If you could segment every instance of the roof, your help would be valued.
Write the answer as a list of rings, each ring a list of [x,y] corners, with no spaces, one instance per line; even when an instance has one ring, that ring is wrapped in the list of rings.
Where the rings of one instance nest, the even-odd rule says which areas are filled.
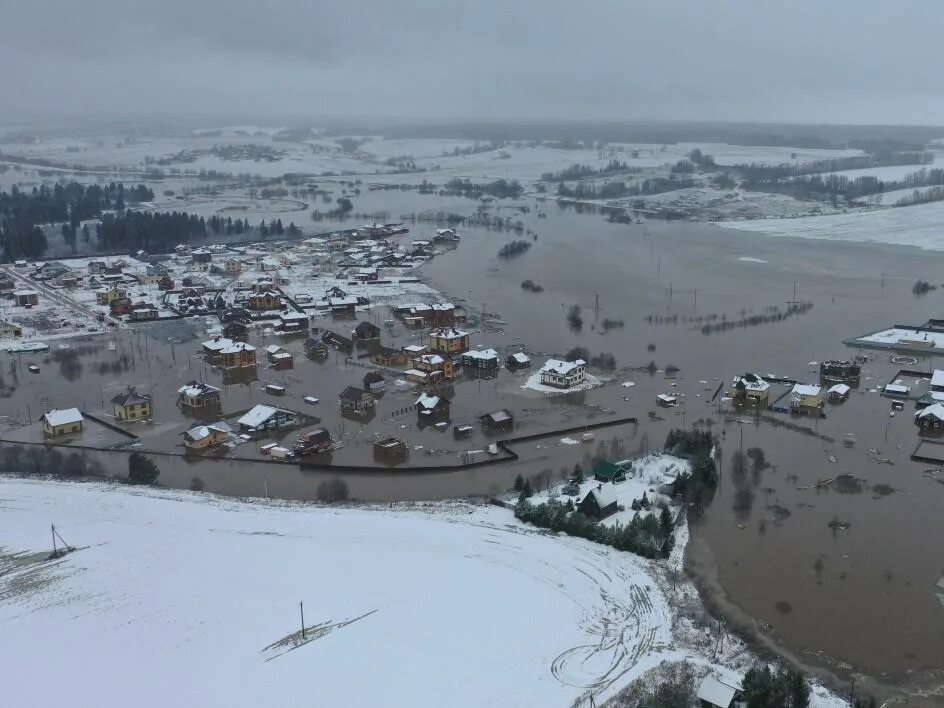
[[[728,708],[733,700],[739,689],[726,683],[711,675],[707,675],[703,680],[698,689],[697,698],[710,704],[716,706],[723,708]]]
[[[347,386],[338,397],[342,399],[355,401],[360,399],[366,392],[362,388],[351,386]]]
[[[796,396],[812,396],[814,397],[820,395],[822,388],[821,386],[814,384],[798,384],[800,383],[794,385],[791,393]]]
[[[369,332],[379,331],[379,327],[367,321],[363,321],[356,326],[354,331],[359,333],[363,331],[371,331]]]
[[[215,393],[220,393],[220,389],[207,384],[195,382],[192,382],[179,388],[178,389],[178,393],[188,397],[195,397]]]
[[[403,352],[414,353],[419,353],[427,351],[427,347],[423,345],[408,345],[403,347]]]
[[[237,421],[239,425],[250,427],[257,427],[265,422],[277,413],[279,409],[268,405],[260,404],[252,408]]]
[[[617,499],[614,487],[611,483],[605,483],[591,489],[585,498],[593,497],[601,509],[617,503]]]
[[[220,351],[221,354],[234,354],[243,351],[255,351],[255,347],[244,342],[232,342]]]
[[[308,320],[308,315],[301,313],[285,313],[280,315],[280,319],[285,320]]]
[[[524,364],[530,362],[530,358],[522,352],[518,352],[513,354],[511,358],[518,363]]]
[[[416,361],[420,361],[428,365],[437,365],[442,364],[446,361],[442,356],[434,354],[425,354],[416,358]]]
[[[743,384],[746,390],[761,392],[769,390],[770,384],[758,375],[749,373],[742,376],[736,376],[733,381],[734,385]]]
[[[442,402],[446,400],[441,397],[422,393],[416,401],[415,406],[429,410],[437,408]]]
[[[265,351],[270,354],[275,354],[283,350],[282,346],[277,345],[273,344],[265,347]]]
[[[194,441],[202,440],[210,436],[210,427],[203,425],[192,428],[184,433],[186,437]]]
[[[914,413],[915,415],[915,419],[921,419],[927,417],[933,417],[944,421],[944,404],[940,403],[936,403]]]
[[[624,470],[612,462],[601,460],[593,468],[593,475],[603,477],[610,480],[615,479],[618,475],[624,474]]]
[[[329,298],[329,303],[332,307],[339,306],[356,306],[358,301],[356,297],[344,297],[340,298]]]
[[[931,386],[940,386],[944,387],[944,370],[935,369],[932,375],[931,382]]]
[[[43,417],[51,427],[55,427],[80,422],[84,419],[82,414],[77,407],[67,409],[53,409],[45,413]]]
[[[540,371],[540,373],[555,373],[565,375],[577,368],[586,364],[585,360],[579,359],[572,362],[553,359],[548,359]]]
[[[29,289],[23,289],[14,291],[14,296],[18,297],[21,296],[37,295],[37,297],[39,293],[37,291]]]
[[[489,419],[493,422],[496,423],[504,422],[513,420],[512,414],[506,409],[502,409],[487,414],[481,417]]]
[[[423,378],[427,377],[427,372],[424,372],[417,369],[408,369],[403,372],[403,374],[408,377],[414,377]]]
[[[848,385],[839,383],[834,385],[827,390],[829,394],[843,395],[847,395],[850,391],[850,387]]]
[[[214,339],[202,343],[203,348],[213,351],[221,351],[233,344],[233,340],[222,337],[218,337]]]
[[[450,340],[469,336],[467,332],[450,327],[444,327],[439,329],[435,330],[430,333],[430,338],[437,337],[435,338]]]
[[[895,393],[906,394],[910,391],[909,387],[904,385],[898,384],[888,384],[884,387],[883,391],[890,393]]]
[[[479,350],[471,350],[465,353],[464,356],[476,359],[496,359],[499,357],[497,350],[491,349]]]
[[[124,393],[115,396],[111,399],[111,403],[120,405],[124,407],[141,403],[149,403],[151,400],[151,396],[147,394],[140,394],[132,390],[130,390]]]
[[[380,382],[384,381],[383,375],[375,371],[371,371],[364,375],[363,381],[365,384],[370,383]]]

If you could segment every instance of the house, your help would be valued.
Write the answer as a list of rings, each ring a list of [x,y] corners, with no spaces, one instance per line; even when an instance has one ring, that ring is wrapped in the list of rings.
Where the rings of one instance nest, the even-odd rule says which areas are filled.
[[[159,277],[157,283],[159,290],[163,291],[167,291],[175,289],[175,282],[169,275],[165,274]]]
[[[23,331],[21,325],[3,320],[0,320],[0,338],[18,338],[22,337]]]
[[[454,366],[453,362],[437,354],[424,354],[413,359],[412,362],[414,369],[429,374],[428,380],[432,381],[437,380],[451,380],[454,376]]]
[[[735,402],[741,405],[749,405],[766,408],[768,404],[770,387],[770,384],[758,375],[751,373],[747,373],[742,376],[735,376],[733,383],[733,398]]]
[[[462,354],[460,358],[460,362],[463,367],[486,376],[493,376],[497,375],[500,365],[500,359],[496,350],[492,349],[485,349],[483,350],[470,350]]]
[[[157,320],[159,315],[158,309],[152,304],[144,302],[139,302],[131,306],[130,315],[130,320],[135,322]]]
[[[458,242],[461,237],[454,229],[448,228],[444,228],[440,229],[437,229],[434,238],[434,242]]]
[[[835,402],[840,402],[848,399],[850,391],[850,386],[840,383],[832,386],[828,389],[827,394],[830,401]]]
[[[105,261],[97,260],[91,260],[87,266],[87,270],[89,275],[100,275],[104,273],[106,268],[106,264]]]
[[[210,264],[212,261],[212,254],[210,251],[203,249],[197,249],[191,252],[191,259],[193,264],[199,266],[204,266]]]
[[[281,296],[277,292],[270,290],[251,294],[248,299],[248,308],[257,312],[271,310],[279,310],[282,306]]]
[[[931,432],[940,432],[944,424],[944,403],[935,403],[917,411],[914,416],[915,423],[924,431]]]
[[[295,424],[297,417],[294,412],[262,404],[258,404],[237,420],[241,432],[250,435],[257,435],[268,431]]]
[[[418,423],[422,426],[428,424],[433,424],[448,421],[450,412],[450,401],[444,397],[432,395],[424,393],[419,396],[415,403],[418,417]]]
[[[884,395],[899,397],[907,397],[910,392],[910,388],[906,385],[895,383],[889,383],[884,386],[883,391]]]
[[[860,365],[850,360],[828,360],[820,363],[820,376],[825,379],[844,381],[857,380],[860,378],[861,369]]]
[[[348,317],[352,318],[356,316],[355,309],[358,302],[357,297],[333,297],[328,300],[330,309],[333,316],[338,317]]]
[[[329,330],[324,332],[322,336],[322,342],[327,345],[339,351],[341,351],[347,354],[352,354],[354,347],[354,342],[350,339]]]
[[[432,351],[440,352],[448,356],[454,356],[463,353],[469,349],[469,333],[451,327],[442,327],[429,333],[429,346]]]
[[[382,374],[375,371],[366,373],[363,379],[363,385],[364,389],[374,394],[382,393],[385,389],[385,380]]]
[[[658,394],[656,397],[657,404],[663,407],[674,407],[678,405],[678,397],[674,395],[668,394]]]
[[[712,675],[707,675],[702,681],[698,688],[697,697],[699,708],[735,708],[739,705],[737,702],[741,695],[742,688],[734,682],[722,679]]]
[[[126,297],[114,299],[108,304],[110,311],[113,316],[117,316],[129,314],[132,309],[132,303],[130,299]]]
[[[223,368],[231,369],[233,368],[256,367],[257,361],[255,347],[244,342],[230,342],[227,346],[220,350],[220,363]]]
[[[322,361],[327,358],[329,351],[325,342],[310,338],[305,341],[304,345],[306,357],[310,359]]]
[[[204,383],[192,381],[178,389],[178,405],[186,409],[197,411],[217,411],[221,409],[221,392],[219,388]]]
[[[200,451],[221,445],[227,442],[231,433],[231,429],[225,422],[221,421],[213,424],[196,426],[183,433],[184,441],[184,445],[187,451]]]
[[[380,328],[370,322],[364,321],[358,324],[353,331],[353,337],[356,342],[374,341],[379,340],[381,332]]]
[[[944,392],[944,370],[939,370],[935,369],[932,375],[930,384],[932,391]]]
[[[625,473],[625,469],[611,462],[600,460],[593,468],[593,476],[596,481],[607,483],[623,482],[626,478]]]
[[[583,515],[601,520],[617,512],[617,497],[614,488],[612,484],[600,484],[590,490],[578,504],[577,508]]]
[[[222,336],[225,338],[235,342],[236,341],[247,342],[248,338],[249,329],[247,325],[238,321],[231,321],[224,325],[222,329]]]
[[[790,408],[792,412],[822,408],[824,404],[823,391],[821,386],[813,384],[799,384],[795,384],[790,394]]]
[[[304,455],[321,453],[333,450],[334,444],[328,430],[324,428],[317,428],[312,430],[299,433],[293,449],[296,455]]]
[[[220,321],[223,323],[238,322],[249,326],[253,319],[252,313],[247,309],[240,307],[225,308],[220,315]]]
[[[221,354],[222,350],[234,344],[233,340],[223,337],[215,337],[214,339],[206,341],[202,343],[202,349],[206,360],[215,363],[221,361]]]
[[[113,412],[116,419],[120,421],[128,421],[146,419],[152,417],[152,399],[151,395],[137,393],[134,387],[128,387],[125,393],[114,396],[111,400],[113,407]]]
[[[8,276],[0,275],[0,292],[12,291],[16,288],[16,284],[14,280]]]
[[[586,362],[580,358],[574,361],[563,361],[549,358],[540,370],[540,378],[541,384],[563,389],[567,389],[582,384],[586,380],[587,366]]]
[[[272,344],[265,348],[268,363],[273,367],[277,369],[293,368],[293,357],[290,352],[277,345]]]
[[[51,437],[82,432],[84,418],[81,412],[76,408],[68,409],[53,409],[47,412],[40,417],[44,434]]]
[[[507,432],[512,432],[514,425],[514,418],[511,412],[505,408],[500,410],[491,412],[480,417],[480,421],[485,431],[490,433]]]
[[[409,449],[405,441],[392,437],[387,437],[376,441],[373,446],[374,458],[378,461],[388,464],[396,464],[405,460],[409,457]]]
[[[106,290],[97,292],[96,295],[96,304],[108,306],[114,301],[120,299],[127,298],[127,290],[115,284]]]
[[[282,334],[307,334],[310,324],[309,316],[301,312],[292,312],[280,314],[280,322],[277,328]]]
[[[235,275],[240,273],[242,269],[242,262],[235,258],[227,258],[224,263],[224,273]]]
[[[14,302],[17,306],[26,307],[30,307],[38,305],[38,299],[39,295],[37,291],[26,289],[22,289],[13,291]]]
[[[342,414],[347,414],[362,417],[368,415],[374,407],[375,403],[373,394],[360,388],[352,386],[347,386],[341,393],[339,397],[339,402]]]
[[[511,355],[506,358],[506,368],[511,369],[528,368],[531,364],[530,358],[522,352],[518,352]]]
[[[429,348],[424,345],[407,345],[401,348],[405,355],[411,358],[424,354],[429,352]]]
[[[371,361],[376,364],[382,366],[400,366],[405,364],[407,360],[406,354],[400,350],[387,347],[379,347],[371,357]]]

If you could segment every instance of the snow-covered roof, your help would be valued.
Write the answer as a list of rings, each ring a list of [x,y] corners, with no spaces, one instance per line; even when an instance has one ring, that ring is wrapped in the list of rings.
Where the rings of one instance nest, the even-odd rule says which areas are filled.
[[[55,427],[80,422],[84,419],[78,408],[70,408],[68,409],[53,409],[44,414],[45,421],[52,427]]]
[[[814,397],[820,395],[822,388],[821,386],[814,384],[801,384],[795,384],[791,392],[795,396],[810,396]]]
[[[530,358],[525,354],[521,352],[518,352],[512,355],[512,359],[518,363],[523,364],[530,362]]]
[[[542,373],[555,373],[565,375],[577,368],[586,365],[585,360],[579,359],[571,362],[552,359],[548,359],[540,371]]]
[[[834,394],[842,396],[847,395],[851,390],[848,385],[839,383],[832,386],[828,390],[828,394]]]
[[[610,483],[606,483],[593,488],[588,492],[588,496],[594,496],[600,509],[606,507],[617,502],[617,498],[614,486]]]
[[[403,347],[403,352],[414,353],[418,353],[426,351],[428,347],[421,345],[408,345]]]
[[[280,319],[284,321],[289,320],[308,320],[308,315],[301,313],[285,313],[280,315]]]
[[[427,409],[433,409],[439,405],[442,399],[438,396],[422,393],[416,401],[416,406]]]
[[[703,680],[698,689],[697,697],[700,701],[704,701],[711,705],[723,708],[728,708],[736,695],[738,689],[722,681],[711,675],[707,675]]]
[[[255,347],[245,342],[232,342],[224,348],[220,350],[220,354],[234,354],[243,351],[255,351]]]
[[[427,375],[427,373],[416,369],[408,369],[403,372],[405,376],[410,377],[425,378]]]
[[[758,375],[749,373],[742,376],[736,376],[733,382],[735,386],[739,383],[743,384],[746,390],[761,392],[769,390],[770,384]]]
[[[904,394],[908,394],[910,390],[908,386],[900,384],[893,384],[888,384],[884,387],[883,391],[887,393]]]
[[[944,420],[944,404],[940,403],[936,403],[920,410],[915,413],[915,419],[921,419],[927,417],[934,417],[940,420]]]
[[[275,354],[282,351],[282,347],[278,345],[273,344],[265,347],[265,351],[270,354]]]
[[[233,340],[226,338],[220,337],[202,343],[203,348],[213,351],[221,351],[233,344]]]
[[[186,436],[195,441],[203,440],[210,435],[210,431],[209,427],[205,425],[201,425],[190,429],[191,430],[186,431]]]
[[[931,387],[940,386],[944,387],[944,370],[935,369],[932,375],[931,382]]]
[[[251,427],[257,427],[265,422],[277,413],[279,409],[262,404],[258,404],[236,421],[241,425]]]
[[[436,330],[430,333],[430,338],[435,337],[441,339],[450,340],[469,336],[467,332],[450,327],[445,327]]]
[[[332,307],[336,306],[340,306],[357,305],[357,297],[344,297],[342,298],[330,298],[329,303]]]
[[[498,359],[498,353],[495,349],[478,350],[471,350],[465,353],[465,356],[476,359]]]
[[[425,354],[418,357],[417,358],[418,361],[422,361],[424,364],[432,366],[443,364],[445,361],[443,357],[439,355],[433,354]]]
[[[195,397],[215,392],[219,393],[220,389],[207,384],[197,383],[191,383],[183,386],[178,389],[178,393],[188,397]]]

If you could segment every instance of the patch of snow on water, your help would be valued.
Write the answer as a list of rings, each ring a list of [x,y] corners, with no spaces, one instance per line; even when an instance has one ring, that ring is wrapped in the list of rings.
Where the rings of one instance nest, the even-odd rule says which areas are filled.
[[[760,258],[745,256],[740,256],[737,260],[741,262],[754,263],[762,264],[766,264],[769,262]]]

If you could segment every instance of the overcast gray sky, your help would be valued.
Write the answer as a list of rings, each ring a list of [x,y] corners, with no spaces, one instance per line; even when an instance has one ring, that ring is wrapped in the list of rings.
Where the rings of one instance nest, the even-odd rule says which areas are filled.
[[[333,115],[491,119],[604,119],[748,120],[871,123],[944,124],[943,53],[944,2],[857,0],[621,0],[462,2],[455,0],[256,0],[5,0],[0,8],[0,89],[7,119],[66,114],[144,113],[230,115]]]

